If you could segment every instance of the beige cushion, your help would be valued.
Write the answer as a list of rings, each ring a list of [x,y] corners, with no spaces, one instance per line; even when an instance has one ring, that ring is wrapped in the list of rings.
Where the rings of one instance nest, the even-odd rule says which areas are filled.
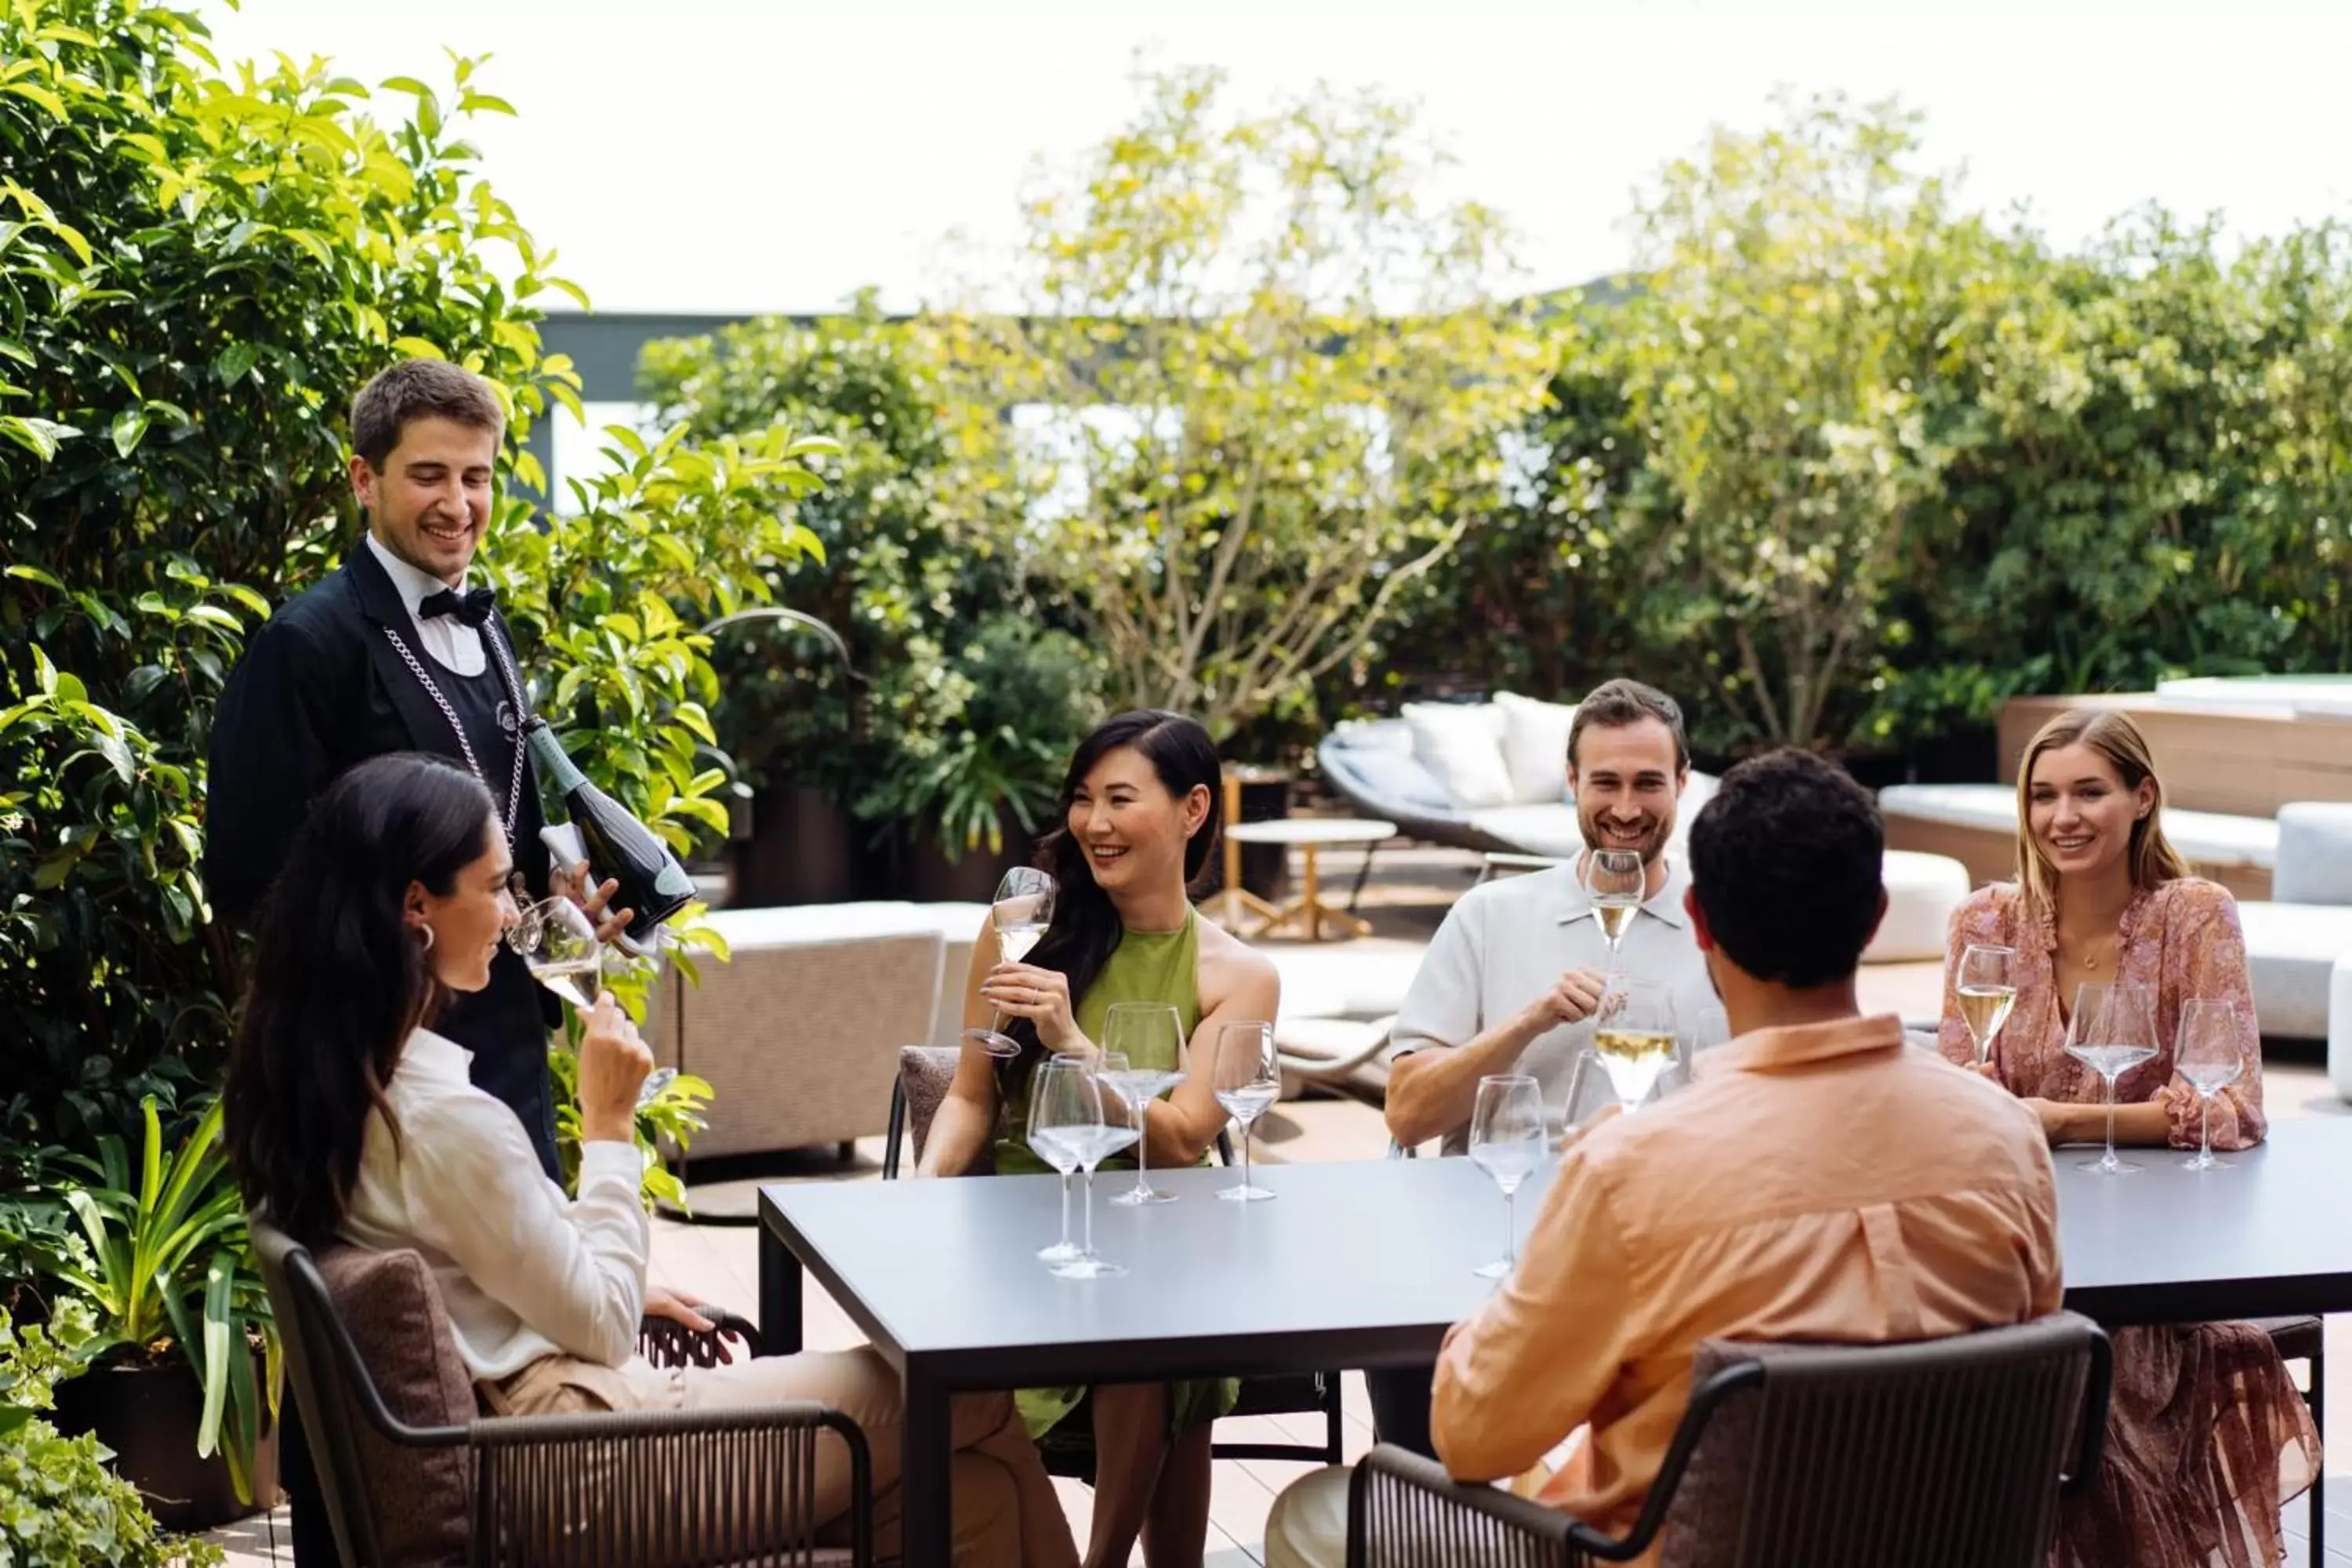
[[[1515,804],[1559,803],[1566,799],[1566,763],[1569,737],[1576,710],[1575,706],[1541,701],[1507,692],[1497,692],[1494,701],[1504,718],[1503,754]]]
[[[349,1245],[320,1251],[315,1259],[338,1312],[389,1412],[410,1426],[464,1426],[478,1415],[473,1382],[460,1357],[442,1299],[425,1263],[415,1251],[375,1252]],[[472,1502],[468,1451],[456,1447],[426,1449],[397,1446],[380,1436],[355,1405],[344,1411],[364,1473],[367,1499],[388,1562],[401,1563],[456,1563],[466,1556]]]
[[[1495,706],[1407,702],[1401,710],[1412,736],[1414,756],[1444,788],[1456,809],[1477,809],[1506,805],[1513,798],[1511,779],[1502,753],[1502,711]]]

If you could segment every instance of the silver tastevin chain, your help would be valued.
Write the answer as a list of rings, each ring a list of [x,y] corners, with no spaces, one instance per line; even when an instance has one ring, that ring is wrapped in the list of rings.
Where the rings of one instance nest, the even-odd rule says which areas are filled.
[[[514,849],[526,758],[520,730],[523,710],[519,679],[499,639],[487,624],[480,631],[483,637],[498,654],[501,676],[518,716],[514,762],[507,805],[500,823],[510,851]],[[382,629],[405,664],[447,720],[469,770],[487,784],[488,781],[457,714],[439,687],[397,631],[386,625]]]

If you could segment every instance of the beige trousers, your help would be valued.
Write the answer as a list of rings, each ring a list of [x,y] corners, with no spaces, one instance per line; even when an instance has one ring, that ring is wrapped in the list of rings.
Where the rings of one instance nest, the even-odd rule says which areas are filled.
[[[895,1563],[899,1556],[902,1408],[898,1378],[870,1346],[852,1351],[750,1359],[709,1368],[660,1370],[635,1358],[617,1370],[564,1356],[548,1356],[482,1391],[492,1409],[502,1415],[571,1414],[632,1408],[725,1409],[813,1399],[839,1411],[861,1427],[870,1449],[877,1559]],[[951,1405],[952,1561],[965,1568],[1076,1568],[1078,1554],[1051,1482],[1007,1393],[960,1395]],[[816,1449],[816,1512],[825,1521],[839,1522],[851,1502],[848,1457],[836,1442],[824,1441]]]

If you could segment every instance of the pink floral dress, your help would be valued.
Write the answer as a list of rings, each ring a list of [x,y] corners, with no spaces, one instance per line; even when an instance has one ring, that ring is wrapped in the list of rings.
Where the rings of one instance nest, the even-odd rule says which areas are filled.
[[[2274,1346],[2258,1325],[2240,1322],[2114,1329],[2115,1378],[2099,1486],[2065,1505],[2052,1561],[2062,1567],[2254,1568],[2284,1561],[2280,1509],[2319,1472],[2319,1437]],[[2231,1000],[2244,1033],[2246,1071],[2210,1100],[2210,1142],[2216,1150],[2246,1149],[2264,1136],[2258,1029],[2248,981],[2242,933],[2231,895],[2215,883],[2189,877],[2138,893],[2119,921],[2116,980],[2145,987],[2154,996],[2157,1057],[2117,1079],[2116,1103],[2162,1102],[2175,1148],[2196,1148],[2200,1135],[2198,1097],[2172,1067],[2181,1004],[2197,997]],[[1948,976],[1969,944],[2011,946],[2019,999],[1994,1043],[1990,1058],[2002,1083],[2020,1097],[2097,1104],[2105,1098],[2100,1078],[2067,1054],[2054,920],[2029,914],[2013,884],[1979,889],[1954,916],[1948,948]],[[1955,1063],[1973,1064],[1975,1047],[1948,984],[1938,1047]]]

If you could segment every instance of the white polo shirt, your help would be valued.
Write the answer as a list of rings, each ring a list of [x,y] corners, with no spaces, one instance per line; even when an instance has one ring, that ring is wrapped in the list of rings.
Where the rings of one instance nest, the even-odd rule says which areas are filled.
[[[1444,920],[1403,1002],[1391,1035],[1396,1053],[1459,1047],[1517,1014],[1572,969],[1609,970],[1609,953],[1573,862],[1534,873],[1488,881],[1464,895]],[[1689,876],[1670,855],[1666,879],[1658,894],[1642,905],[1622,940],[1619,964],[1629,976],[1667,984],[1673,994],[1677,1034],[1685,1040],[1719,1045],[1720,1023],[1704,1033],[1695,1026],[1719,1005],[1683,906]],[[1547,1105],[1556,1115],[1563,1107],[1577,1057],[1590,1042],[1590,1021],[1558,1026],[1534,1038],[1513,1069],[1538,1079]],[[1444,1134],[1444,1152],[1466,1152],[1467,1124]]]

